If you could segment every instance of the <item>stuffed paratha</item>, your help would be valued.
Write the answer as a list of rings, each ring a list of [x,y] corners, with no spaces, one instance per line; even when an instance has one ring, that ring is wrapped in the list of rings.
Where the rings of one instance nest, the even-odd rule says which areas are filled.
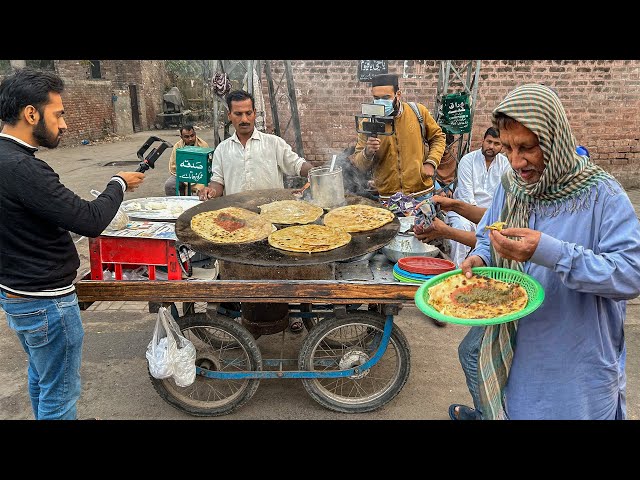
[[[258,241],[267,238],[274,229],[273,225],[258,214],[246,209],[234,207],[227,207],[217,210],[204,212],[193,216],[190,225],[193,232],[203,238],[214,243],[246,243]]]
[[[260,205],[260,215],[267,220],[272,223],[288,225],[299,224],[308,224],[314,222],[324,213],[324,209],[307,202],[299,200],[283,200],[272,202],[264,205]]]
[[[338,248],[350,242],[351,238],[350,234],[342,230],[320,225],[312,224],[287,227],[270,234],[268,238],[269,244],[275,248],[288,251],[312,253],[326,251]]]
[[[357,204],[345,206],[333,209],[326,213],[323,220],[324,225],[335,228],[339,228],[347,232],[357,232],[373,230],[382,226],[394,220],[395,216],[393,212],[389,211],[388,209]]]
[[[526,290],[518,284],[505,282],[474,274],[469,280],[461,273],[447,278],[441,282],[428,289],[429,297],[428,303],[442,314],[458,318],[494,318],[519,311],[527,307],[528,297]]]

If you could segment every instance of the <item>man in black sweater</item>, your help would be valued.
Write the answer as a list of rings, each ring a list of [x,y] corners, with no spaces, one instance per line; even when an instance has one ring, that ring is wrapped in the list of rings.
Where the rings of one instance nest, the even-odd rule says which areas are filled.
[[[0,304],[5,312],[10,328],[15,331],[28,357],[28,387],[35,419],[77,419],[76,404],[81,392],[80,367],[84,333],[74,283],[80,261],[69,231],[89,237],[99,236],[116,214],[126,191],[132,191],[142,183],[145,174],[136,172],[120,172],[111,178],[102,194],[92,202],[84,200],[63,185],[58,176],[49,165],[35,156],[38,147],[56,148],[66,128],[62,98],[64,83],[55,73],[24,68],[5,78],[0,85],[0,120],[4,121],[0,136],[0,263]]]

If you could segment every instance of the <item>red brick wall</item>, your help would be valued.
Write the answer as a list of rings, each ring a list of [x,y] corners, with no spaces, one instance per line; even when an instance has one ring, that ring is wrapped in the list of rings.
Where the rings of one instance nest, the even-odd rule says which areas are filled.
[[[595,162],[615,175],[627,188],[640,185],[640,60],[591,61],[583,60],[498,61],[494,60],[482,60],[472,136],[471,150],[479,147],[482,135],[489,126],[491,111],[510,90],[523,83],[543,82],[557,89],[562,100],[578,144],[587,146]],[[356,137],[354,115],[360,112],[360,103],[370,101],[370,83],[357,81],[357,60],[293,60],[292,65],[305,157],[315,163],[324,163],[350,145],[355,145]],[[389,61],[389,72],[400,74],[400,87],[405,101],[419,101],[433,111],[439,70],[439,61],[427,60]],[[263,72],[262,79],[263,94],[267,105],[267,127],[271,129],[272,123],[266,79]],[[283,63],[275,61],[271,64],[276,82],[283,76]],[[278,111],[281,117],[281,125],[286,124],[289,113],[284,107],[286,102],[279,102]],[[295,139],[291,127],[284,136],[295,149]],[[282,82],[279,97],[286,91],[286,81]]]
[[[56,71],[65,80],[65,90],[62,96],[65,109],[65,119],[68,129],[61,142],[61,146],[67,146],[76,144],[85,139],[91,141],[103,138],[109,133],[114,132],[114,122],[112,100],[112,82],[104,79],[89,79],[90,74],[89,65],[81,61],[61,60],[56,62]]]
[[[115,132],[112,99],[113,89],[124,89],[129,91],[129,84],[137,84],[138,90],[141,125],[144,130],[154,128],[156,114],[162,112],[162,97],[165,75],[164,62],[156,60],[100,60],[102,79],[88,79],[91,71],[85,61],[71,60],[56,61],[56,70],[65,81],[66,86],[63,98],[66,110],[65,119],[69,128],[67,134],[63,138],[62,145],[71,145],[85,139],[93,141]]]

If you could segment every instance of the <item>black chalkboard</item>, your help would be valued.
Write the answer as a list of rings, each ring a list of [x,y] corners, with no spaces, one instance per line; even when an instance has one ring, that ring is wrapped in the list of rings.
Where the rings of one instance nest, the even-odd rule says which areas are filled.
[[[386,60],[359,60],[358,65],[358,81],[370,81],[372,77],[380,74],[388,74],[388,64]]]

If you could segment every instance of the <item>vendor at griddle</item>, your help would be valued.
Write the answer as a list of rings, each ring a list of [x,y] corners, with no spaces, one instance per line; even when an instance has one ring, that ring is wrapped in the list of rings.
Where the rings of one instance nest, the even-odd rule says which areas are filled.
[[[376,136],[359,133],[354,154],[351,161],[362,173],[372,169],[375,187],[378,191],[381,201],[386,201],[392,195],[398,192],[411,196],[419,200],[427,199],[434,192],[433,175],[441,160],[446,146],[446,136],[424,105],[417,103],[418,109],[424,119],[426,140],[428,144],[428,149],[424,144],[419,120],[409,104],[402,102],[402,93],[398,85],[398,76],[394,74],[384,74],[373,77],[371,91],[375,104],[385,105],[385,116],[393,117],[395,134]]]
[[[306,176],[313,165],[295,153],[287,142],[279,136],[261,132],[255,128],[256,110],[253,96],[246,91],[238,90],[229,93],[226,98],[229,111],[228,116],[235,130],[234,134],[220,143],[215,150],[213,157],[211,181],[207,187],[200,189],[198,193],[200,200],[208,199],[236,193],[246,191],[263,189],[284,188],[283,174]]]

